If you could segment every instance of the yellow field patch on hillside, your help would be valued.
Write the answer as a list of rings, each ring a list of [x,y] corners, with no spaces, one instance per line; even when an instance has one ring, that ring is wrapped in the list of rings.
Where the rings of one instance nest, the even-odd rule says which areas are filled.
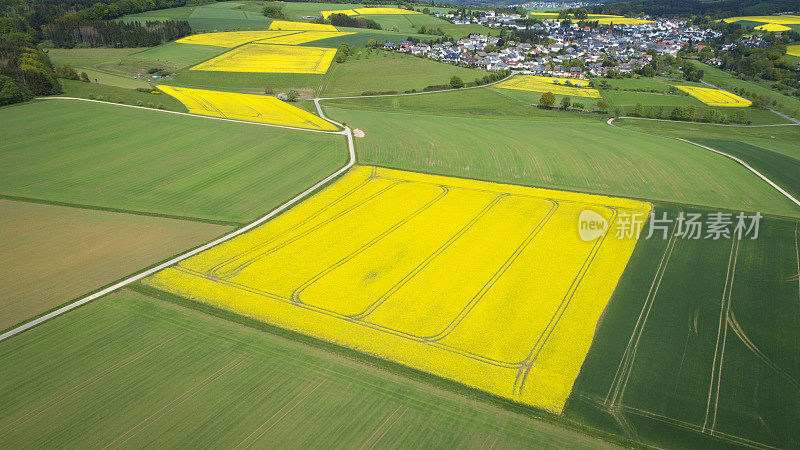
[[[756,30],[776,32],[782,31],[786,31],[791,30],[791,27],[773,23],[766,24],[755,27]]]
[[[239,72],[286,73],[305,73],[322,74],[326,73],[336,53],[336,49],[329,48],[263,44],[259,43],[252,43],[235,48],[228,52],[192,67],[191,70]]]
[[[340,32],[318,31],[303,31],[274,37],[269,37],[255,42],[261,43],[287,45],[297,45],[313,41],[354,34],[353,32]]]
[[[526,75],[519,75],[496,85],[501,88],[539,92],[551,92],[558,95],[566,95],[579,97],[600,98],[601,96],[598,90],[582,86],[588,86],[589,80],[557,78]],[[568,80],[573,86],[566,85]]]
[[[728,23],[742,21],[760,22],[776,24],[787,25],[800,24],[800,15],[777,15],[775,16],[740,16],[723,19],[721,20]]]
[[[309,112],[291,105],[274,97],[266,96],[234,93],[176,87],[162,85],[157,87],[177,99],[186,106],[190,113],[241,120],[319,130],[337,130],[336,126]]]
[[[334,32],[338,31],[333,25],[304,22],[297,22],[278,20],[273,20],[270,25],[269,30],[290,30],[313,31],[329,31]]]
[[[728,107],[746,107],[751,106],[752,102],[736,95],[722,90],[710,88],[691,86],[682,86],[674,86],[686,92],[709,106]]]
[[[361,8],[353,10],[358,14],[361,15],[400,15],[421,14],[420,12],[397,8],[385,7],[376,7],[372,8]]]
[[[642,24],[653,23],[653,21],[643,19],[631,18],[627,18],[623,16],[613,15],[592,14],[588,14],[589,21],[596,21],[601,24],[606,25],[612,24],[627,25],[638,25]],[[558,19],[558,14],[554,13],[540,12],[530,12],[529,14],[541,19],[559,21],[563,19]],[[570,19],[574,21],[576,19]]]
[[[793,45],[787,46],[787,54],[792,56],[796,56],[800,57],[800,44],[795,44],[797,45]]]
[[[588,351],[599,319],[631,255],[639,234],[619,239],[613,231],[617,223],[634,213],[646,217],[651,205],[637,201],[358,166],[333,185],[258,228],[179,263],[144,280],[149,286],[432,373],[506,398],[561,413]],[[610,233],[586,243],[578,235],[578,216],[588,208],[608,220]]]
[[[275,38],[281,36],[289,35],[295,33],[292,31],[235,31],[231,32],[205,33],[188,36],[175,41],[179,43],[203,45],[209,45],[230,48],[234,47],[262,39]]]
[[[320,11],[323,17],[327,19],[330,15],[335,14],[343,14],[351,16],[359,15],[355,11],[350,9],[345,9],[347,10],[330,10]]]

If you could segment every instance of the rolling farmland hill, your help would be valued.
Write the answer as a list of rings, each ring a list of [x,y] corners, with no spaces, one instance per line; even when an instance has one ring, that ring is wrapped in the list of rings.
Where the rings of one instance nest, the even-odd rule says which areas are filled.
[[[314,133],[297,133],[256,125],[245,125],[86,102],[54,100],[23,105],[0,110],[0,128],[16,131],[1,142],[0,165],[0,193],[49,201],[87,205],[114,210],[127,210],[236,223],[248,221],[290,198],[344,164],[347,155],[342,136]],[[110,142],[115,142],[112,152],[107,149]],[[242,127],[252,128],[243,134]]]
[[[798,215],[797,207],[738,165],[686,143],[610,127],[602,121],[577,120],[573,121],[458,118],[433,114],[379,113],[375,111],[328,107],[328,114],[335,119],[363,130],[367,136],[356,141],[360,161],[372,164],[447,175],[546,187],[735,209],[741,208],[783,215]],[[718,173],[726,173],[725,178],[741,179],[740,183],[718,183]]]

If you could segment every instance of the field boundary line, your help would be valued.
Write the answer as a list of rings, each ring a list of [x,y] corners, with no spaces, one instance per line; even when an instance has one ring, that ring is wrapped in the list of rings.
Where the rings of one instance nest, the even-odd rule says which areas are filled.
[[[109,207],[66,202],[29,197],[9,195],[0,193],[0,200],[4,200],[28,203],[72,208],[113,213],[136,215],[141,216],[194,222],[214,225],[238,227],[245,225],[245,223],[239,222],[188,216],[175,215],[156,212],[143,211]]]
[[[328,134],[343,134],[347,140],[349,159],[345,165],[299,194],[273,209],[265,215],[246,225],[201,246],[181,254],[153,267],[135,274],[106,288],[84,297],[44,315],[5,332],[0,335],[0,342],[51,319],[117,290],[204,251],[236,237],[262,224],[310,195],[351,168],[356,162],[355,149],[351,129],[339,123],[326,118],[317,103],[318,110],[322,118],[344,128],[343,132],[324,132]]]
[[[515,76],[512,74],[502,79],[493,82],[478,86],[465,87],[423,92],[400,93],[394,94],[364,95],[352,96],[330,97],[320,97],[312,99],[315,103],[321,100],[354,99],[357,99],[389,97],[408,96],[441,93],[445,92],[462,91],[488,87],[503,82]]]
[[[617,119],[646,120],[673,123],[678,123],[694,125],[708,125],[732,127],[747,128],[772,127],[785,126],[798,126],[800,123],[765,124],[756,125],[727,124],[704,122],[695,122],[675,120],[627,116],[618,116],[616,117],[612,117],[608,119],[607,124],[614,126],[611,122]]]
[[[767,177],[751,166],[746,162],[739,158],[730,154],[721,151],[692,141],[678,137],[664,136],[669,139],[677,140],[683,142],[694,145],[726,157],[733,160],[746,168],[771,186],[776,190],[787,198],[800,208],[800,200],[797,199],[790,194]],[[610,118],[607,122],[607,124],[613,127],[617,127],[612,123],[615,118]]]
[[[217,120],[221,121],[254,125],[298,131],[313,132],[317,133],[330,134],[347,135],[348,130],[332,131],[308,129],[304,128],[241,120],[222,117],[218,117],[160,109],[133,105],[73,97],[55,96],[50,97],[36,97],[37,100],[68,100],[81,101],[118,106],[145,110],[205,119]],[[332,121],[322,116],[322,119],[342,127],[342,125]]]

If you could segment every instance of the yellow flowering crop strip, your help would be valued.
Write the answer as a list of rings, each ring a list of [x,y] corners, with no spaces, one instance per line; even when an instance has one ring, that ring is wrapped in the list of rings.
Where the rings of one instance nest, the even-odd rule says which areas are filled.
[[[268,30],[314,31],[327,31],[334,32],[338,31],[334,26],[326,24],[320,24],[305,22],[297,22],[278,20],[273,20]]]
[[[309,42],[336,37],[354,34],[353,32],[340,32],[318,31],[302,31],[263,39],[255,42],[269,44],[292,45],[297,45]]]
[[[328,10],[320,11],[323,17],[327,19],[330,15],[335,14],[343,14],[351,16],[359,15],[355,11],[350,9],[345,9],[347,10]]]
[[[727,107],[746,107],[751,106],[752,102],[739,96],[722,90],[710,88],[691,86],[676,86],[702,102],[710,106]]]
[[[301,73],[322,74],[326,73],[336,53],[336,49],[328,48],[251,43],[235,48],[230,51],[192,67],[190,70],[241,72],[290,73]]]
[[[421,14],[420,12],[403,9],[399,8],[383,7],[374,7],[372,8],[361,8],[353,10],[358,14],[361,15],[402,15]]]
[[[561,413],[592,341],[596,325],[630,257],[639,235],[618,239],[613,230],[620,213],[647,215],[651,205],[631,200],[405,172],[357,165],[336,183],[266,224],[143,280],[153,287],[406,365],[510,399]],[[610,233],[587,243],[578,236],[578,215],[589,208],[608,220]]]
[[[786,54],[800,57],[800,44],[795,44],[797,45],[791,45],[787,47],[787,52]]]
[[[776,15],[774,16],[740,16],[722,19],[723,22],[729,23],[741,21],[760,22],[784,25],[793,25],[800,24],[800,15]]]
[[[372,8],[347,9],[343,10],[329,10],[321,11],[322,16],[327,19],[332,14],[345,14],[350,16],[365,15],[401,15],[422,14],[419,12],[399,8],[383,7],[376,7]]]
[[[236,47],[254,41],[288,35],[296,33],[295,31],[236,31],[232,32],[206,33],[187,36],[176,41],[183,44],[188,44],[209,45],[230,48]]]
[[[536,92],[551,92],[558,95],[566,95],[579,97],[600,98],[601,96],[598,90],[585,87],[578,87],[578,85],[589,86],[587,80],[546,77],[527,75],[518,75],[497,85],[497,87],[508,89],[522,90]],[[565,85],[568,80],[573,86]]]
[[[337,129],[334,125],[311,113],[291,105],[274,97],[224,92],[168,86],[161,85],[157,87],[182,102],[191,113],[241,120],[302,128],[333,131]]]
[[[786,31],[791,30],[791,27],[783,25],[772,23],[762,25],[754,27],[756,30],[776,32],[782,31]]]
[[[631,18],[627,18],[622,16],[616,15],[588,14],[588,21],[596,21],[600,24],[607,25],[611,24],[628,25],[638,25],[642,24],[653,23],[653,21],[643,19]],[[556,13],[538,12],[530,12],[529,14],[537,18],[541,19],[557,21],[561,21]]]

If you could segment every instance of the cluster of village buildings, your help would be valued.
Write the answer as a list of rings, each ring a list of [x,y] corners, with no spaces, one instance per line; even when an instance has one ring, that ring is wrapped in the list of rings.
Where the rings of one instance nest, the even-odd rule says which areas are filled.
[[[651,53],[675,55],[686,43],[706,41],[719,36],[719,32],[689,25],[683,20],[659,20],[637,25],[610,25],[597,28],[581,27],[575,22],[565,27],[558,21],[545,20],[530,27],[545,35],[547,44],[520,43],[493,36],[472,35],[454,42],[445,42],[431,45],[406,41],[397,43],[385,42],[384,48],[463,66],[481,68],[492,71],[511,70],[537,75],[582,77],[588,75],[598,76],[605,75],[612,70],[623,74],[639,70],[651,60]],[[526,29],[526,25],[521,24],[517,14],[499,14],[489,11],[482,14],[485,25],[519,29]],[[442,15],[454,22],[465,18],[452,18]]]

